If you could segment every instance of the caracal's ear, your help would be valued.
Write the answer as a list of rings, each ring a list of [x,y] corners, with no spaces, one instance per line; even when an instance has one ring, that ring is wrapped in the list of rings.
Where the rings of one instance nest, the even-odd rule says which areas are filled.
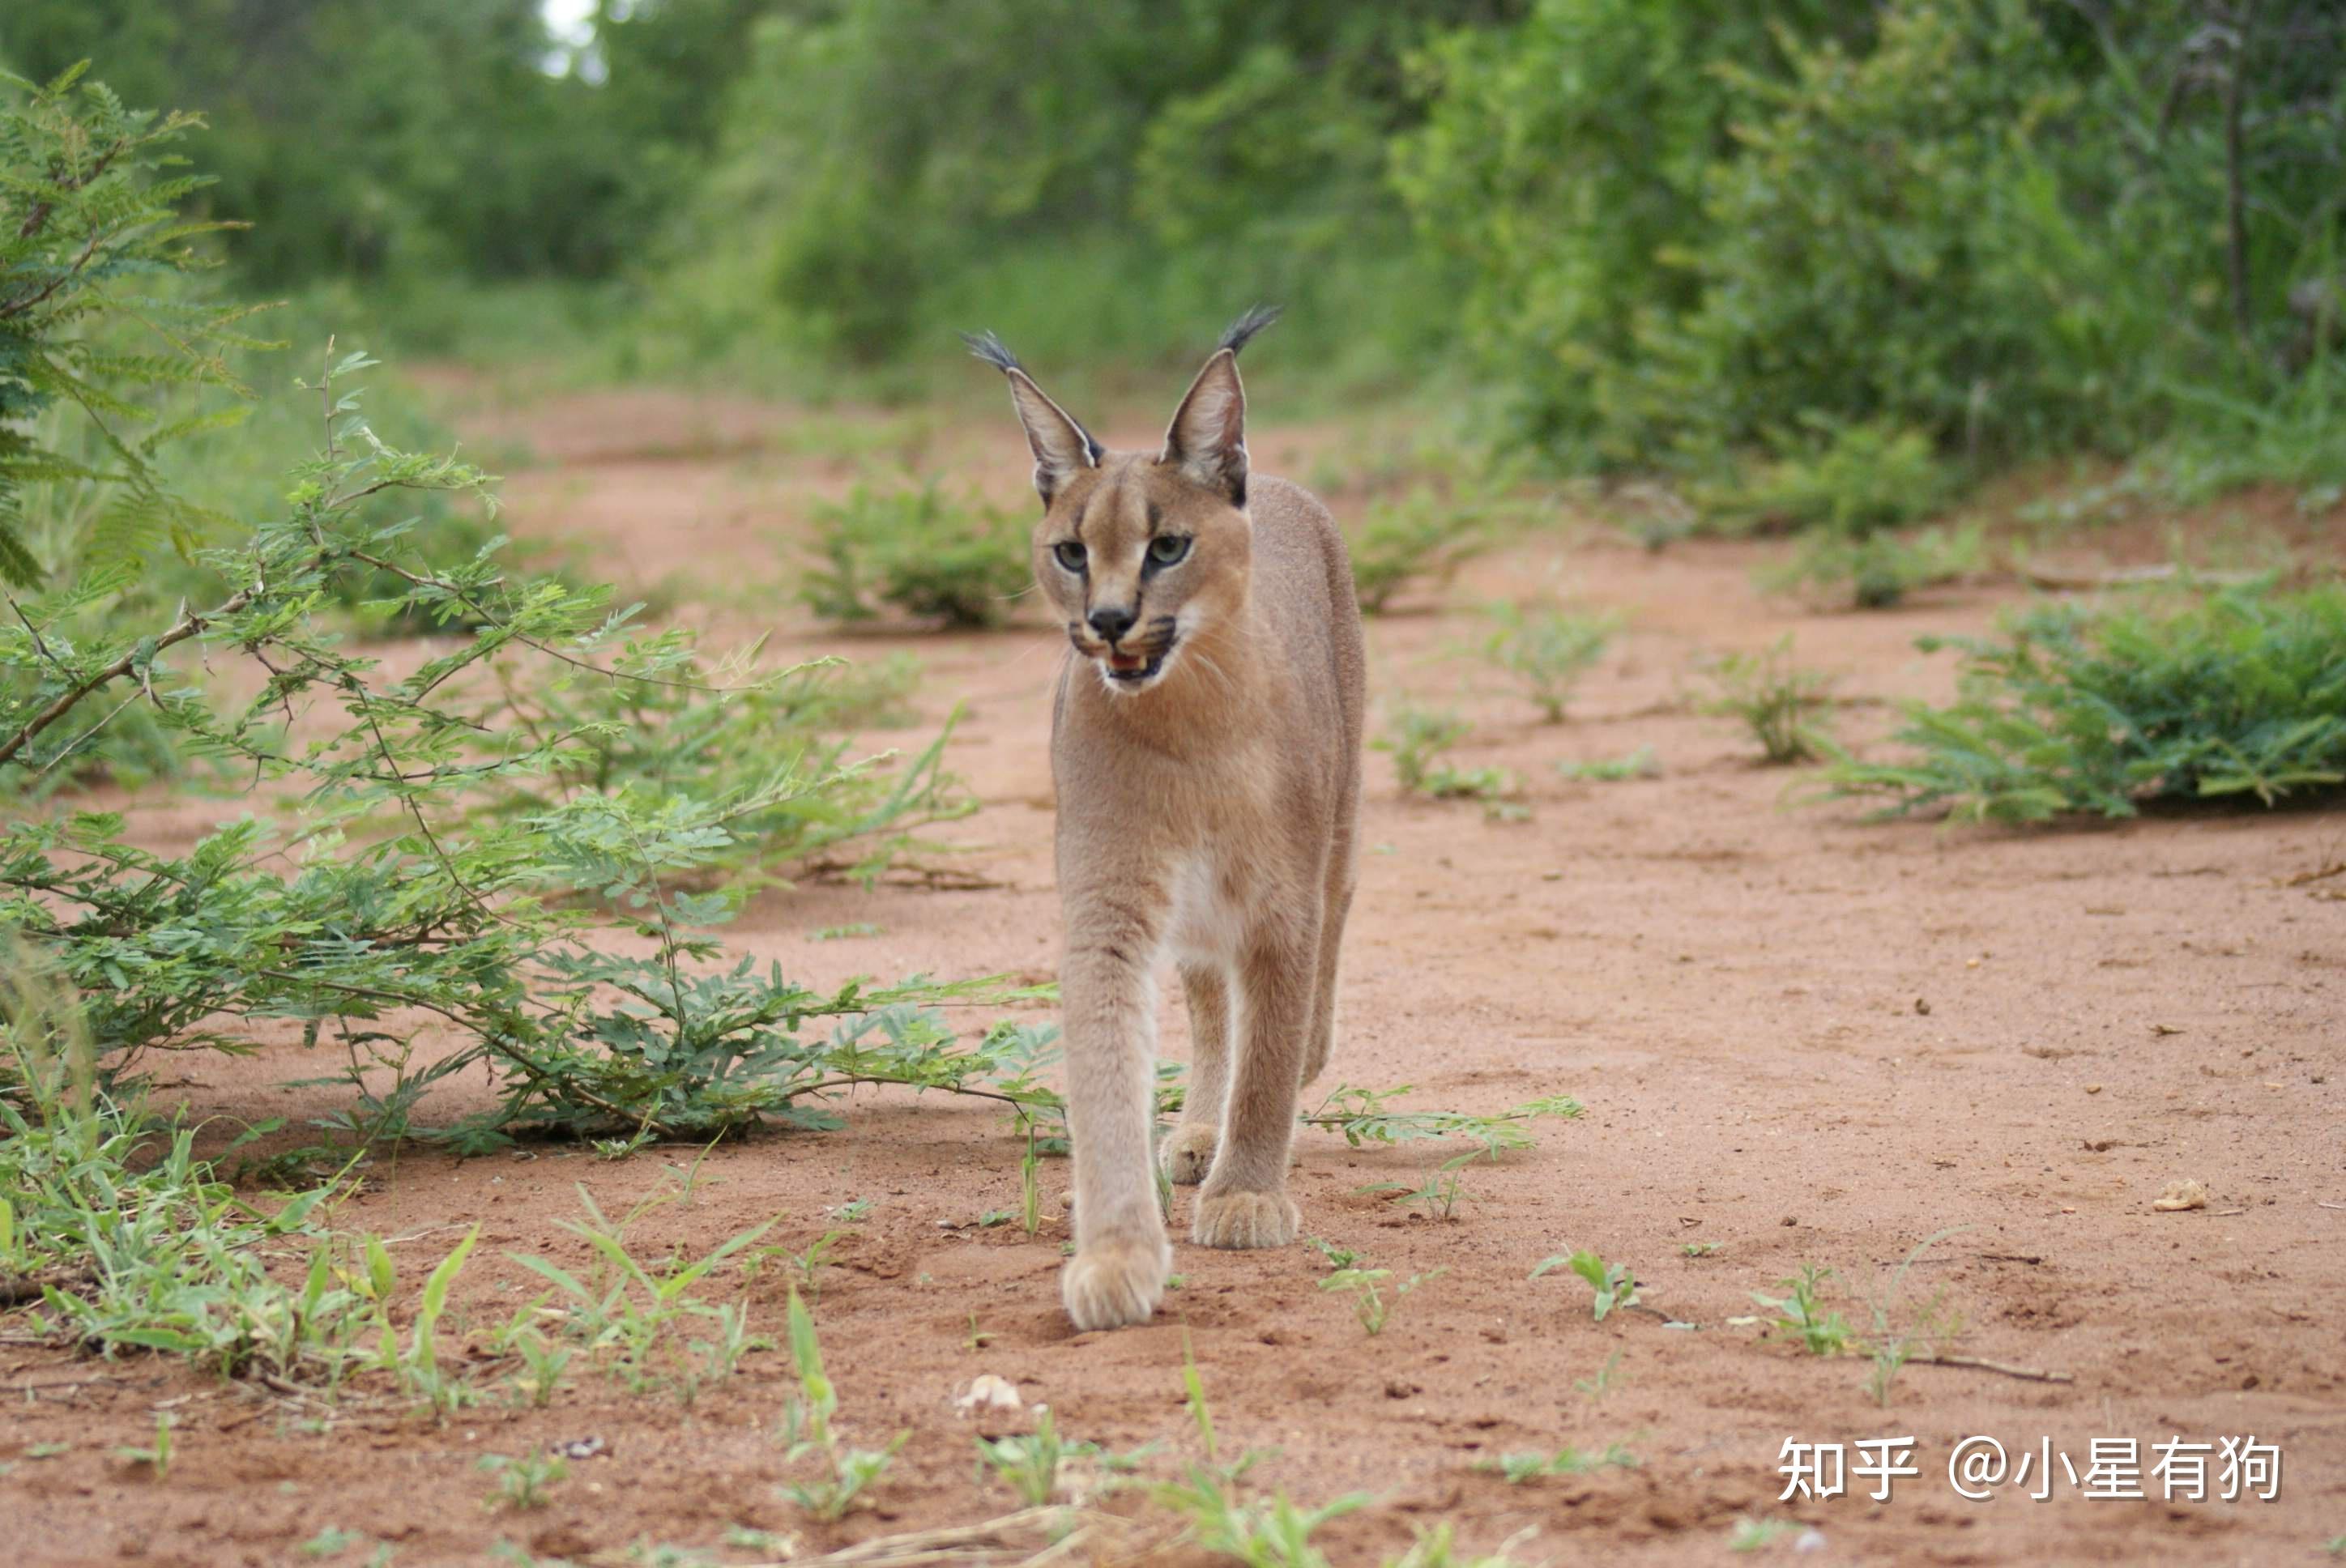
[[[1009,382],[1015,409],[1035,459],[1035,484],[1046,507],[1069,477],[1083,468],[1096,467],[1104,453],[1103,448],[1078,423],[1046,394],[992,331],[962,335],[974,355],[1002,371]]]
[[[1278,320],[1279,309],[1257,306],[1225,331],[1216,350],[1188,391],[1169,426],[1160,462],[1178,466],[1192,481],[1224,493],[1234,506],[1245,506],[1248,459],[1244,429],[1246,395],[1237,368],[1237,354],[1254,335]]]

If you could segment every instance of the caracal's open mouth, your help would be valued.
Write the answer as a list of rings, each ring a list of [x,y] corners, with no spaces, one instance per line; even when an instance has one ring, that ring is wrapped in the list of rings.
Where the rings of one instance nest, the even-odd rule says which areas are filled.
[[[1145,681],[1158,674],[1162,668],[1167,649],[1146,655],[1136,652],[1122,652],[1110,649],[1103,662],[1109,679],[1120,682],[1136,684]]]

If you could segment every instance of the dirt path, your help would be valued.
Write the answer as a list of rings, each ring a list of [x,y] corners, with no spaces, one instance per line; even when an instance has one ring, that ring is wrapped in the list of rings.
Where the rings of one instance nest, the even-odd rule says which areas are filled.
[[[973,1224],[1019,1201],[1019,1146],[986,1108],[868,1098],[842,1132],[720,1147],[636,1233],[648,1254],[695,1253],[780,1214],[770,1241],[800,1249],[868,1203],[822,1275],[816,1316],[854,1440],[912,1434],[869,1509],[815,1526],[778,1495],[786,1358],[761,1353],[689,1407],[582,1376],[542,1410],[477,1407],[442,1425],[363,1405],[341,1414],[133,1361],[100,1366],[0,1344],[0,1499],[19,1562],[275,1563],[331,1526],[394,1545],[399,1564],[476,1562],[501,1538],[540,1556],[617,1561],[638,1541],[717,1547],[733,1524],[797,1535],[806,1550],[1009,1512],[1009,1493],[972,1478],[971,1432],[952,1400],[981,1371],[1011,1379],[1068,1433],[1124,1451],[1156,1442],[1160,1478],[1191,1454],[1180,1369],[1192,1347],[1225,1448],[1276,1450],[1249,1477],[1313,1504],[1359,1491],[1376,1500],[1314,1537],[1336,1564],[1376,1563],[1442,1519],[1478,1551],[1524,1532],[1518,1561],[1724,1562],[1739,1517],[1815,1528],[1823,1562],[2304,1562],[2346,1527],[2346,903],[2297,877],[2346,858],[2346,822],[2334,814],[2194,815],[2023,834],[1864,823],[1846,806],[1792,809],[1736,733],[1681,701],[1701,658],[1796,633],[1800,657],[1866,699],[1944,691],[1947,667],[1912,650],[1917,633],[1984,627],[2007,592],[1974,589],[1883,616],[1814,616],[1753,593],[1749,570],[1769,546],[1709,545],[1650,556],[1588,532],[1486,560],[1432,613],[1372,622],[1375,691],[1456,702],[1478,725],[1461,762],[1507,766],[1529,782],[1528,822],[1402,799],[1374,756],[1335,1080],[1415,1086],[1413,1105],[1484,1111],[1568,1093],[1587,1115],[1542,1128],[1538,1149],[1470,1168],[1447,1221],[1359,1189],[1424,1176],[1424,1145],[1362,1150],[1306,1135],[1294,1180],[1308,1231],[1420,1285],[1370,1339],[1310,1247],[1236,1256],[1177,1247],[1180,1286],[1150,1328],[1073,1338],[1056,1304],[1063,1228]],[[810,497],[837,492],[872,450],[1018,493],[1015,430],[634,392],[577,397],[473,423],[539,456],[509,487],[515,528],[642,581],[676,575],[722,637],[778,625],[784,652],[837,649],[777,587]],[[847,653],[917,652],[924,719],[969,706],[951,757],[986,804],[957,831],[994,888],[973,892],[817,886],[760,897],[731,939],[817,983],[859,973],[1048,973],[1057,948],[1045,738],[1056,639],[1034,628],[984,637],[854,640]],[[507,1250],[578,1265],[576,1182],[612,1213],[674,1184],[691,1150],[614,1163],[540,1148],[468,1163],[409,1149],[337,1221],[389,1236],[410,1278],[475,1220],[484,1239],[458,1291],[466,1325],[501,1323],[535,1288]],[[1548,575],[1629,628],[1558,728],[1453,657],[1472,606]],[[1909,1364],[1878,1406],[1861,1358],[1814,1359],[1749,1320],[1803,1264],[1831,1268],[1826,1304],[1865,1331],[1902,1257],[1933,1236],[1889,1314],[1961,1322],[1950,1353],[2064,1374],[2061,1383]],[[2063,1474],[1967,1502],[1949,1484],[1950,1451],[1975,1435],[2086,1471],[2094,1439],[2137,1441],[2144,1502],[2088,1499]],[[1783,1443],[1912,1438],[1915,1467],[1890,1497],[1778,1502]],[[2274,1443],[2284,1456],[2278,1499],[2198,1502],[2161,1500],[2154,1442]],[[317,1114],[334,1094],[271,1086],[318,1069],[281,1055],[196,1066],[183,1092],[206,1115]],[[478,1458],[593,1436],[604,1444],[536,1512],[489,1512]],[[1633,1267],[1649,1307],[1593,1320],[1586,1285],[1534,1265],[1578,1247]],[[1504,1453],[1623,1444],[1637,1464],[1513,1485],[1475,1467]],[[1259,467],[1311,477],[1344,433],[1269,429],[1255,443]],[[165,1484],[137,1478],[110,1451],[143,1439],[171,1400],[181,1451]],[[1655,749],[1659,778],[1568,783],[1552,765]],[[756,1329],[780,1335],[787,1270],[770,1266],[747,1287]],[[2206,1210],[2154,1212],[2165,1184],[2204,1182]],[[1857,707],[1848,728],[1878,732],[1883,710]]]

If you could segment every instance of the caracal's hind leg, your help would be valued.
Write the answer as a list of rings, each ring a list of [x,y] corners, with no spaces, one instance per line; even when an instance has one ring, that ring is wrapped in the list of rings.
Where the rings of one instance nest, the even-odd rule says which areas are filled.
[[[1308,1084],[1319,1078],[1331,1056],[1336,1038],[1341,945],[1357,881],[1353,824],[1346,820],[1339,823],[1330,861],[1325,905],[1321,930],[1310,1033],[1300,1082]]]
[[[1192,1232],[1195,1242],[1210,1247],[1245,1248],[1283,1246],[1295,1239],[1300,1215],[1285,1189],[1303,1062],[1308,1047],[1319,948],[1319,921],[1285,912],[1266,918],[1241,946],[1237,1033],[1219,1149],[1197,1204]]]
[[[1161,1157],[1167,1176],[1176,1185],[1195,1185],[1205,1179],[1216,1154],[1225,1106],[1229,1051],[1231,987],[1229,968],[1221,963],[1182,963],[1179,973],[1184,986],[1192,1042],[1189,1081],[1179,1122],[1162,1142]]]

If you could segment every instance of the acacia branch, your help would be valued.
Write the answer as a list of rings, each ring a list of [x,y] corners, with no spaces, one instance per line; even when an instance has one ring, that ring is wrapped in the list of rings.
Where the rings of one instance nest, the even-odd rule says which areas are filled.
[[[61,695],[0,745],[0,766],[11,761],[26,745],[60,720],[86,697],[114,681],[128,676],[142,664],[141,647],[137,647],[89,675]],[[201,632],[211,620],[240,612],[252,601],[257,589],[240,590],[209,614],[187,614],[146,649],[144,662],[150,663],[155,655]]]

